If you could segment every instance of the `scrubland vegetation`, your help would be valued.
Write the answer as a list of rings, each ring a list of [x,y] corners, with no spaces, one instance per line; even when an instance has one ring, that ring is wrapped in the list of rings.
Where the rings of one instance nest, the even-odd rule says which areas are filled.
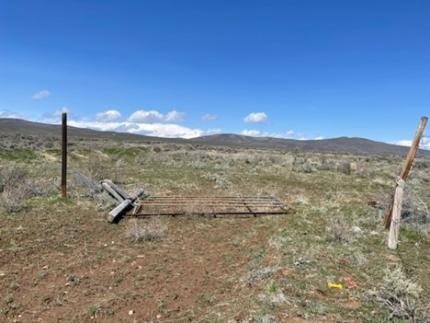
[[[360,156],[243,149],[162,143],[146,144],[81,140],[72,140],[69,153],[69,201],[60,200],[58,192],[60,149],[55,138],[42,140],[32,137],[2,137],[0,146],[0,321],[27,322],[31,321],[104,322],[140,321],[259,322],[424,322],[430,318],[430,277],[428,273],[430,262],[430,190],[430,159],[418,159],[408,181],[399,250],[392,252],[386,246],[386,232],[382,226],[383,211],[388,204],[403,157],[399,156]],[[116,203],[100,189],[99,180],[110,178],[132,193],[143,186],[150,195],[221,196],[275,196],[292,210],[286,216],[239,219],[208,219],[195,217],[142,219],[125,219],[117,225],[108,224],[104,216]]]

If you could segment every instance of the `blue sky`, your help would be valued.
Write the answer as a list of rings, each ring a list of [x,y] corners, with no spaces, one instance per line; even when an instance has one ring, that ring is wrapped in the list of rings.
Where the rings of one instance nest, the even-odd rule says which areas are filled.
[[[217,132],[227,132],[302,138],[357,136],[390,142],[411,139],[420,117],[430,113],[430,1],[321,1],[317,0],[249,1],[172,1],[44,1],[0,0],[0,116],[17,115],[31,120],[56,121],[60,110],[68,110],[74,125],[155,135],[189,137]]]

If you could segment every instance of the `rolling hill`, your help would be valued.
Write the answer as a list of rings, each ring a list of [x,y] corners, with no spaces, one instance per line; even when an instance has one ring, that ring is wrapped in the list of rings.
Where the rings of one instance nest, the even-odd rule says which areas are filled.
[[[19,119],[0,118],[0,135],[9,136],[14,136],[18,135],[27,136],[52,137],[58,137],[61,133],[61,126],[59,125],[50,124],[35,122]],[[96,139],[108,140],[125,141],[156,142],[162,142],[166,141],[173,142],[185,142],[185,140],[178,138],[162,138],[126,133],[107,131],[100,131],[84,128],[80,128],[68,126],[68,136],[73,138]]]
[[[404,155],[406,155],[409,149],[408,147],[401,146],[374,141],[368,139],[344,137],[319,140],[300,140],[264,137],[252,137],[233,134],[219,134],[192,139],[193,142],[200,142],[206,144],[226,146],[235,146],[259,148],[269,148],[287,150],[297,150],[319,152],[326,152],[358,154]],[[420,150],[420,155],[430,156],[430,151]]]
[[[359,154],[402,155],[407,154],[409,148],[401,146],[384,143],[361,138],[355,138],[343,137],[330,139],[316,140],[299,140],[265,137],[253,137],[234,134],[219,134],[189,139],[152,137],[148,136],[134,134],[115,132],[106,132],[74,127],[69,127],[69,137],[120,141],[155,142],[186,143],[199,145],[222,146],[248,148],[269,149],[310,151],[315,152],[325,152]],[[0,119],[0,136],[12,136],[21,135],[25,136],[56,137],[60,136],[60,126],[56,125],[40,123],[17,119]],[[430,151],[422,150],[418,153],[422,156],[430,156]]]

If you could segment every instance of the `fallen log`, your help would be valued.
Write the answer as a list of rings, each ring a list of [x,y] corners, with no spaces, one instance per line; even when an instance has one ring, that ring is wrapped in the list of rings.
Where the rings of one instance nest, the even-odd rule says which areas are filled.
[[[125,200],[116,207],[110,212],[109,211],[108,220],[111,223],[117,221],[117,219],[129,209],[132,207],[133,203],[133,201],[128,199],[129,200]]]
[[[145,193],[143,189],[139,191],[136,195],[132,197],[126,192],[109,180],[103,180],[102,183],[102,187],[111,195],[120,202],[110,213],[109,211],[108,220],[110,223],[117,222],[121,216],[131,209],[133,206],[136,211],[140,207],[139,203],[135,203],[137,199],[143,196]]]
[[[104,180],[103,182],[107,184],[118,194],[124,199],[122,200],[131,199],[133,198],[126,192],[118,186],[115,184],[110,180]]]
[[[125,199],[111,187],[109,183],[105,181],[103,181],[101,185],[110,195],[120,202],[123,202]]]

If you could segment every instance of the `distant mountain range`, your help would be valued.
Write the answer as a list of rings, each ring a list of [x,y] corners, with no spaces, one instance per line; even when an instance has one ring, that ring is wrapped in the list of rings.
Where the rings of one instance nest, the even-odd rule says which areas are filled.
[[[323,152],[344,153],[348,154],[397,155],[406,155],[408,151],[407,147],[384,143],[361,138],[355,138],[343,137],[330,139],[316,140],[299,140],[265,137],[253,137],[234,134],[219,134],[189,139],[153,137],[126,133],[97,131],[89,129],[69,127],[69,137],[81,138],[111,140],[118,141],[157,142],[186,143],[199,145],[222,146],[247,148],[270,149],[276,149],[290,151],[297,150],[302,151]],[[40,123],[16,119],[0,119],[0,136],[13,136],[17,135],[47,137],[58,137],[60,134],[60,126],[56,125]],[[419,155],[424,156],[430,156],[430,151],[420,150]]]
[[[342,137],[329,139],[315,140],[300,140],[265,137],[252,137],[233,134],[220,134],[196,138],[191,141],[214,145],[235,146],[259,148],[271,148],[287,150],[295,150],[319,152],[328,152],[352,154],[393,155],[406,155],[410,151],[408,147],[384,143],[362,138],[358,138]],[[420,150],[419,154],[423,156],[430,156],[430,151]]]

